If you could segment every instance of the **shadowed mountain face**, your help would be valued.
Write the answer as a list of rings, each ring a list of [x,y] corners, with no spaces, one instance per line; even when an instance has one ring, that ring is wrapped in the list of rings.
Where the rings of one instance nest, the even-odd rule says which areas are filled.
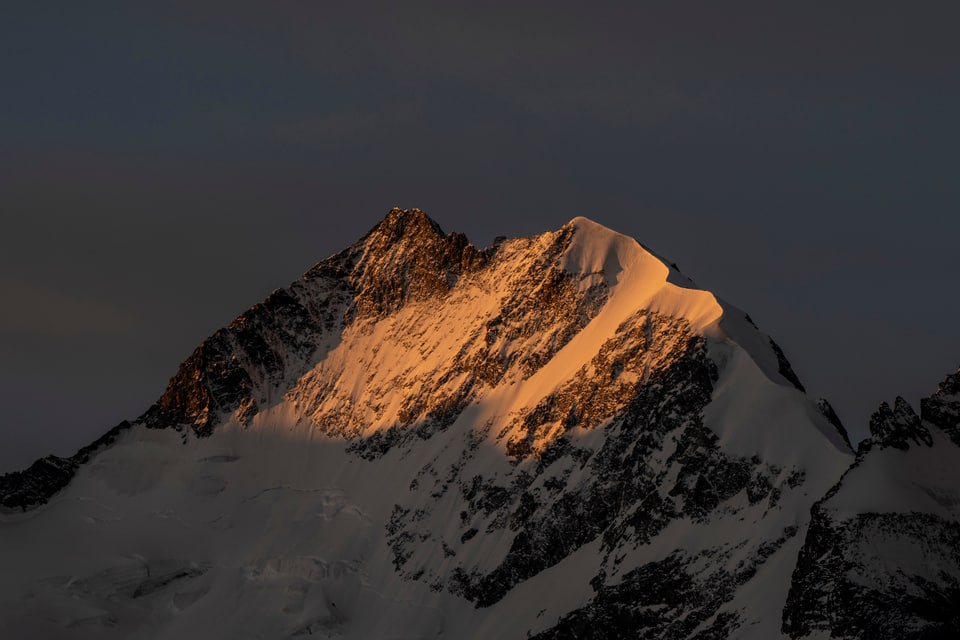
[[[447,234],[421,211],[395,209],[356,244],[323,261],[204,341],[181,366],[158,401],[133,423],[124,423],[70,459],[49,458],[0,479],[2,561],[19,569],[0,583],[0,616],[16,634],[58,637],[181,637],[217,627],[220,636],[435,637],[773,637],[844,626],[844,614],[819,607],[810,548],[849,549],[849,540],[830,528],[825,509],[870,456],[939,450],[956,428],[956,378],[949,379],[916,416],[905,402],[883,407],[874,420],[875,443],[860,450],[853,470],[839,480],[854,458],[830,403],[809,399],[781,349],[740,311],[705,292],[633,240],[579,217],[555,231],[477,249],[462,234]],[[952,597],[940,590],[929,601]]]
[[[838,638],[955,638],[960,636],[960,442],[955,438],[960,424],[958,373],[947,377],[934,394],[922,400],[920,416],[901,398],[897,398],[892,409],[884,402],[870,420],[871,437],[861,444],[854,465],[813,509],[809,535],[800,554],[784,616],[784,631],[798,637],[821,631]]]

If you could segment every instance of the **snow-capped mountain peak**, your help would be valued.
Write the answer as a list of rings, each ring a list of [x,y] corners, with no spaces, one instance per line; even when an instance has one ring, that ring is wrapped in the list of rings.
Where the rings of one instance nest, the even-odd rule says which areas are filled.
[[[17,567],[23,580],[0,582],[0,616],[17,635],[83,637],[184,637],[217,626],[220,635],[376,637],[385,634],[461,638],[572,638],[592,629],[602,637],[771,638],[781,633],[781,610],[793,625],[803,607],[784,608],[799,579],[792,578],[814,504],[835,485],[854,458],[830,404],[808,398],[780,348],[741,311],[695,285],[638,241],[580,217],[553,231],[476,248],[460,233],[447,234],[419,209],[393,209],[368,234],[218,330],[185,360],[156,404],[132,424],[124,423],[72,458],[41,461],[25,472],[0,479],[2,506],[26,512],[3,515],[0,562]],[[947,422],[956,396],[949,382],[926,407]]]

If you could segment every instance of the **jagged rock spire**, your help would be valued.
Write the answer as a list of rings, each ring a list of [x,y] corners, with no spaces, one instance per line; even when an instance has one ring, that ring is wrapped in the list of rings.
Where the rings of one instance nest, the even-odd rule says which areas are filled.
[[[429,233],[442,237],[446,235],[438,223],[425,214],[420,208],[405,209],[394,206],[387,214],[383,220],[374,227],[368,236],[376,234],[391,235],[398,238],[408,234]]]
[[[465,235],[458,233],[445,234],[438,224],[417,208],[407,209],[394,208],[389,211],[385,218],[355,245],[360,255],[350,278],[351,284],[356,292],[355,318],[360,319],[390,313],[409,301],[417,301],[446,293],[459,276],[468,271],[481,267],[486,261],[486,255],[470,244]]]
[[[892,409],[886,402],[882,402],[877,411],[871,416],[870,423],[871,442],[880,448],[892,447],[906,451],[910,446],[911,442],[917,446],[921,445],[932,446],[933,442],[932,437],[928,429],[921,424],[920,418],[906,400],[898,395]]]
[[[936,393],[929,397],[921,399],[921,418],[935,425],[945,432],[953,442],[960,446],[960,368],[956,373],[948,375],[940,384]]]

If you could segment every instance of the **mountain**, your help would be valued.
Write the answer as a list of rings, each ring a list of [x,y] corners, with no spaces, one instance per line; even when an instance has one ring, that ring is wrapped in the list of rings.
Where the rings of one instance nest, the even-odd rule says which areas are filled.
[[[739,309],[698,288],[669,263],[630,238],[579,217],[555,231],[474,248],[461,233],[447,234],[421,211],[394,209],[359,242],[321,262],[208,338],[183,363],[158,401],[133,423],[123,423],[71,458],[49,458],[0,479],[0,567],[0,631],[7,637],[84,638],[285,637],[612,638],[765,638],[819,634],[851,618],[853,602],[820,607],[822,580],[845,581],[849,553],[873,568],[879,562],[839,518],[864,516],[878,531],[918,531],[928,514],[944,523],[936,558],[948,558],[954,522],[948,496],[910,485],[909,466],[890,486],[904,488],[904,506],[922,493],[931,511],[891,520],[853,480],[922,450],[936,452],[936,469],[953,453],[941,433],[957,434],[955,381],[929,400],[918,424],[901,404],[878,415],[874,438],[854,456],[845,431],[828,403],[807,396],[781,348]],[[924,601],[957,598],[945,586]],[[837,555],[834,565],[820,567],[821,549]],[[897,556],[880,563],[898,579]],[[922,486],[948,491],[939,475]],[[864,589],[858,602],[882,605]],[[904,589],[927,586],[907,576]],[[930,619],[923,607],[910,620]]]
[[[813,508],[811,525],[799,558],[784,617],[784,631],[793,636],[830,632],[836,638],[908,638],[924,639],[960,637],[960,372],[946,377],[934,394],[922,400],[920,415],[902,398],[897,398],[892,408],[884,402],[870,420],[870,437],[859,445],[856,461],[837,484]]]

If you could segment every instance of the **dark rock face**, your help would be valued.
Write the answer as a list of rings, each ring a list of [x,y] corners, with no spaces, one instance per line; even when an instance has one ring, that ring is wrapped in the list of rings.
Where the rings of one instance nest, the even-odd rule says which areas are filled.
[[[199,436],[210,436],[215,425],[226,416],[234,413],[244,425],[256,414],[260,405],[282,395],[287,376],[299,374],[314,353],[323,334],[335,326],[333,318],[322,315],[343,302],[333,295],[313,313],[302,300],[303,296],[296,285],[288,289],[279,289],[202,343],[182,365],[159,400],[141,419],[151,427],[188,426]]]
[[[777,357],[779,373],[799,390],[805,392],[805,388],[792,368],[781,347],[771,338],[769,341],[770,345]]]
[[[722,588],[707,591],[687,570],[691,560],[678,551],[661,561],[652,562],[628,573],[618,585],[602,588],[590,604],[567,615],[556,626],[534,637],[542,640],[567,638],[630,639],[638,637],[687,638],[701,622],[725,600],[726,590]],[[724,633],[732,630],[726,622],[736,622],[734,618],[729,620],[719,620],[711,627],[712,631],[721,634],[713,637],[726,637]],[[719,579],[721,584],[727,576],[710,576]],[[704,634],[698,637],[712,637]],[[692,608],[694,615],[688,614]]]
[[[960,370],[958,372],[947,376],[940,384],[936,393],[929,397],[921,400],[921,420],[931,423],[947,434],[954,443],[960,446]]]
[[[960,458],[960,452],[950,440],[941,439],[935,444],[934,431],[938,429],[951,436],[960,426],[960,413],[953,413],[957,376],[949,376],[934,395],[921,401],[922,413],[919,417],[904,399],[897,397],[893,408],[884,402],[870,420],[871,437],[860,445],[856,461],[841,480],[812,509],[811,523],[795,569],[783,617],[783,632],[796,639],[817,632],[828,632],[832,638],[920,639],[960,637],[960,514],[955,494],[956,486],[945,486]],[[864,499],[875,505],[877,500],[863,491],[892,493],[889,511],[867,508],[851,514],[851,506]],[[875,488],[869,484],[884,482]]]
[[[49,498],[69,483],[77,468],[77,463],[71,458],[63,458],[51,455],[36,461],[24,471],[14,472],[0,476],[0,504],[8,509],[18,509],[25,510],[30,507],[46,503]]]
[[[130,427],[130,423],[124,421],[90,444],[82,448],[73,456],[66,458],[51,455],[36,461],[29,467],[22,471],[13,472],[0,476],[0,507],[10,510],[19,510],[24,511],[47,503],[49,499],[66,486],[74,476],[80,465],[86,463],[94,453],[112,443],[119,434]]]
[[[799,558],[784,616],[783,631],[796,639],[817,630],[828,631],[833,638],[924,639],[960,637],[960,524],[930,514],[866,513],[838,522],[819,505],[814,508],[811,526]],[[906,566],[888,569],[891,560],[899,562],[920,553],[926,566],[934,568],[934,575]],[[893,548],[899,549],[902,555],[890,557]]]
[[[694,569],[697,559],[677,550],[663,560],[651,562],[629,572],[617,584],[601,586],[592,602],[563,617],[556,625],[534,637],[540,640],[574,638],[627,640],[639,637],[671,639],[717,640],[735,637],[741,621],[735,612],[717,613],[720,607],[731,598],[735,590],[753,576],[760,565],[797,532],[795,528],[785,529],[782,536],[757,549],[754,559],[737,567],[733,572],[719,568],[705,572]],[[715,553],[721,557],[724,550],[716,548]]]
[[[841,420],[828,400],[821,398],[817,404],[819,410],[835,428],[852,452],[854,449],[847,431]]]
[[[932,446],[932,437],[928,429],[921,424],[920,418],[903,398],[898,396],[892,410],[886,402],[881,403],[878,411],[874,413],[870,420],[870,428],[871,436],[869,444],[880,448],[891,447],[906,451],[911,446]]]
[[[256,414],[261,406],[282,397],[288,380],[304,373],[323,338],[341,327],[343,314],[352,292],[344,281],[347,258],[340,254],[318,265],[287,289],[279,289],[202,343],[180,367],[159,400],[140,420],[149,426],[161,428],[188,426],[199,436],[208,436],[220,421],[233,413],[244,425]]]

